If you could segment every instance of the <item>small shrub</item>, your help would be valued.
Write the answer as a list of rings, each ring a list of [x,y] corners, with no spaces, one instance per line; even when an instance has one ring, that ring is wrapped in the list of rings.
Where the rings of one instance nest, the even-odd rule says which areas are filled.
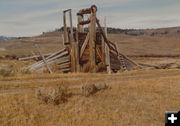
[[[98,91],[103,90],[109,88],[107,87],[109,86],[104,83],[100,84],[96,84],[98,85],[92,84],[84,84],[81,89],[81,91],[82,95],[86,96],[86,97],[94,94]]]
[[[81,91],[82,95],[86,96],[86,97],[91,95],[97,92],[97,88],[96,88],[95,84],[85,84],[84,86],[83,84]]]
[[[96,87],[99,91],[100,90],[107,89],[108,87],[109,86],[105,83],[99,83],[101,84],[97,84]]]
[[[25,68],[20,71],[22,74],[31,74],[30,70],[29,69],[25,69]]]
[[[62,86],[56,88],[52,88],[48,87],[50,88],[41,87],[36,90],[35,93],[36,98],[40,100],[45,103],[54,103],[55,105],[59,105],[58,104],[66,102],[68,97],[69,97],[69,94],[67,93],[67,89]]]
[[[0,75],[4,76],[5,77],[9,76],[13,74],[13,70],[9,68],[1,68],[0,71]]]

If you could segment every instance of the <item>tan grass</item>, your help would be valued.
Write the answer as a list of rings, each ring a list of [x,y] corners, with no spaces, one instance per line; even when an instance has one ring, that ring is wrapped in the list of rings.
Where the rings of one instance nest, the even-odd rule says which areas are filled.
[[[58,125],[69,126],[83,126],[87,125],[92,126],[122,126],[127,125],[132,126],[160,126],[164,125],[164,112],[167,110],[180,110],[180,81],[179,70],[149,70],[145,71],[134,71],[109,75],[103,74],[64,74],[46,75],[48,74],[34,76],[30,75],[26,75],[26,77],[19,76],[13,78],[17,78],[16,90],[25,88],[29,88],[30,92],[0,95],[0,124],[3,126],[54,126]],[[77,95],[70,98],[67,102],[57,105],[40,103],[33,93],[35,89],[43,85],[50,87],[61,85],[67,85],[71,87],[81,85],[88,82],[92,82],[96,84],[104,82],[112,86],[106,90],[103,90],[92,95],[88,97]],[[4,91],[14,91],[10,88],[15,84],[11,81],[5,80],[7,81],[0,84],[5,86],[8,82],[7,90],[0,88],[0,92]],[[56,81],[50,81],[46,82],[42,81],[35,83],[39,78],[49,80],[47,79],[61,78]],[[28,84],[24,81],[31,81],[34,80],[34,82]],[[66,78],[66,80],[62,79]]]

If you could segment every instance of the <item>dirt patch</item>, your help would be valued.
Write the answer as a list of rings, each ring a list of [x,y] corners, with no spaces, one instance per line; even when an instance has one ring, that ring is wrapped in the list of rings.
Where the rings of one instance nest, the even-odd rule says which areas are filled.
[[[6,49],[4,48],[0,48],[0,51],[6,51]]]

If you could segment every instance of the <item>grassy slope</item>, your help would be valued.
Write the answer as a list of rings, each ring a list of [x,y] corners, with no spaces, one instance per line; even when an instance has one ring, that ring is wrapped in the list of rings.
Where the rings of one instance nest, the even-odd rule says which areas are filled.
[[[38,52],[35,47],[34,44],[39,44],[41,48],[41,50],[45,53],[53,52],[62,48],[62,42],[61,33],[54,33],[50,35],[43,35],[34,37],[18,39],[8,40],[0,40],[0,56],[5,55],[32,55],[31,52],[32,51],[36,52],[34,53],[38,53]],[[3,51],[2,49],[3,47]]]
[[[136,36],[118,35],[109,35],[109,39],[113,42],[113,41],[118,42],[119,47],[121,51],[122,52],[126,54],[132,54],[136,55],[141,54],[180,54],[180,38],[172,37],[160,37],[142,36]]]
[[[147,34],[146,36],[133,36],[122,34],[109,34],[108,37],[112,42],[117,42],[119,46],[122,53],[127,54],[176,54],[180,54],[180,27],[176,27],[174,28],[168,28],[158,29],[144,30],[143,32]],[[22,55],[23,54],[28,55],[26,54],[31,54],[31,51],[37,52],[33,45],[36,43],[41,45],[40,46],[44,53],[53,52],[63,47],[62,44],[62,33],[58,32],[48,32],[39,36],[27,38],[10,40],[0,40],[0,56],[10,54]],[[154,36],[149,36],[153,33],[151,32],[157,33],[159,33],[158,34]],[[164,31],[168,31],[168,34],[162,35],[160,34],[166,32]]]

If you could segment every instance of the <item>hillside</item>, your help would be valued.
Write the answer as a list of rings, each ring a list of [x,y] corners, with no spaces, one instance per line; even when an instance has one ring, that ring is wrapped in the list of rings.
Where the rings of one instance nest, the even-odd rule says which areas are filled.
[[[16,39],[16,37],[12,37],[0,36],[0,40],[7,40],[12,39]]]
[[[173,28],[149,29],[143,30],[139,30],[131,29],[127,30],[108,28],[108,36],[109,40],[113,42],[117,42],[122,53],[129,55],[133,55],[154,54],[180,54],[180,27],[175,27]],[[62,48],[62,29],[57,29],[57,30],[50,32],[45,32],[42,34],[38,36],[26,38],[22,38],[7,40],[0,40],[0,55],[31,55],[31,51],[37,52],[35,48],[34,49],[34,44],[38,43],[44,53],[53,52]],[[135,34],[135,33],[139,33],[140,34]]]
[[[150,29],[126,29],[114,28],[108,27],[107,30],[108,34],[124,34],[134,36],[159,36],[163,37],[161,36],[172,37],[180,37],[180,27],[172,27],[166,28]],[[63,27],[59,29],[56,29],[55,32],[63,32]],[[88,31],[88,28],[85,28],[85,31]],[[49,33],[53,33],[51,32],[46,32]],[[44,34],[46,34],[45,32]]]

